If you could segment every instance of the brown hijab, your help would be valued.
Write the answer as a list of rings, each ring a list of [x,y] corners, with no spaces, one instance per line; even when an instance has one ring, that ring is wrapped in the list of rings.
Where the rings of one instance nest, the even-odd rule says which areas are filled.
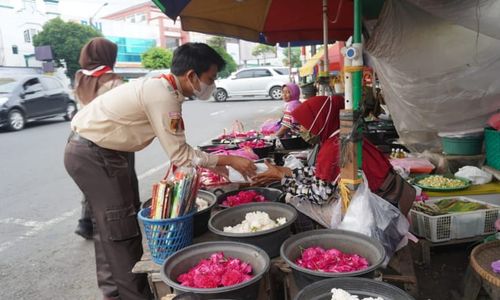
[[[86,105],[98,96],[98,91],[102,85],[109,81],[122,78],[118,75],[114,74],[112,70],[115,64],[117,55],[117,45],[114,43],[104,38],[99,37],[91,40],[83,47],[80,54],[79,63],[82,69],[77,72],[75,76],[75,94],[83,105]]]

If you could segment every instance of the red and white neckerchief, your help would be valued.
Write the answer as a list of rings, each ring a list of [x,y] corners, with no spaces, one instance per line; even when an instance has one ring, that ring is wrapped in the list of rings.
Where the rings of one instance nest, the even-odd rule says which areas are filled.
[[[170,82],[169,83],[173,88],[176,92],[178,90],[176,82],[174,76],[171,74],[162,74],[158,77],[161,78],[162,78],[168,81],[166,82]]]
[[[114,71],[108,66],[102,65],[94,69],[90,70],[83,69],[81,70],[84,75],[95,77],[99,77],[104,74],[108,73],[112,73]]]

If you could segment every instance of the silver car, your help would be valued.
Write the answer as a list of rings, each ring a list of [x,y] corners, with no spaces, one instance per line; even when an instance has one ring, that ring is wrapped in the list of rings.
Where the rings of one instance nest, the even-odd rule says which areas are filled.
[[[282,86],[290,81],[289,74],[289,69],[285,67],[269,67],[260,67],[244,68],[232,74],[229,78],[218,80],[216,82],[217,89],[214,93],[214,97],[216,101],[225,101],[230,97],[270,97],[275,100],[278,100],[282,98]]]

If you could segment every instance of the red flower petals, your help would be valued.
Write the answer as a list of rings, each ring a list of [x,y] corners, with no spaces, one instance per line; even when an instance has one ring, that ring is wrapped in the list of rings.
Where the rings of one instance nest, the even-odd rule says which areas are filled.
[[[254,191],[241,191],[236,195],[232,196],[228,196],[223,202],[222,204],[225,206],[232,207],[237,206],[243,204],[254,202],[264,202],[268,201],[265,197]]]
[[[213,253],[208,259],[203,259],[194,267],[187,272],[178,276],[177,280],[181,285],[196,288],[214,288],[232,286],[247,281],[252,278],[252,269],[251,265],[238,259],[224,256],[223,252]]]
[[[301,257],[296,260],[296,263],[300,266],[312,270],[317,271],[337,273],[352,272],[362,270],[367,268],[369,264],[367,259],[357,254],[350,254],[344,253],[339,250],[334,248],[326,250],[320,247],[311,247],[304,250]]]

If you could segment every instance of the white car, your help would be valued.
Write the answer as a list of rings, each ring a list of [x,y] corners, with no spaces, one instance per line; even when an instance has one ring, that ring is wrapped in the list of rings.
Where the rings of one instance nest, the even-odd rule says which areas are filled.
[[[216,82],[217,89],[214,93],[214,97],[216,101],[225,101],[230,97],[246,97],[250,96],[255,97],[270,97],[275,100],[281,99],[282,95],[282,86],[289,82],[290,82],[289,73],[289,69],[285,67],[269,67],[260,67],[244,68],[232,74],[229,78],[218,80]]]

